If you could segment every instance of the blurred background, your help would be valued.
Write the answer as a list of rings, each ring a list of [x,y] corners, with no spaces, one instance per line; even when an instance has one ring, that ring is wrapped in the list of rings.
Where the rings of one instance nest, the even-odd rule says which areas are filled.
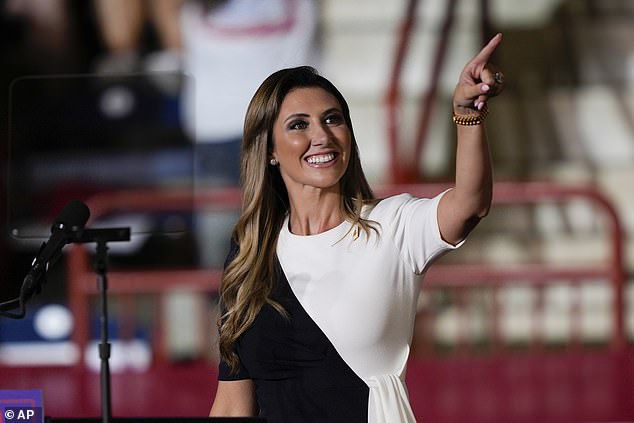
[[[428,271],[421,295],[408,375],[410,397],[417,419],[429,422],[599,422],[634,421],[634,113],[634,1],[628,0],[215,0],[0,0],[0,110],[2,218],[6,229],[0,241],[0,303],[13,300],[58,211],[73,198],[84,200],[92,210],[88,227],[131,227],[131,241],[108,244],[109,332],[112,343],[112,404],[114,416],[206,416],[215,392],[217,357],[215,347],[216,291],[232,225],[239,209],[238,156],[242,120],[249,98],[266,75],[282,67],[311,64],[336,84],[349,102],[365,170],[378,195],[407,191],[423,196],[436,194],[450,183],[454,169],[455,128],[451,120],[451,94],[463,65],[497,31],[505,37],[493,60],[506,74],[507,90],[492,102],[487,123],[495,172],[494,208],[461,249],[444,257]],[[94,244],[70,245],[49,272],[41,293],[29,302],[25,319],[0,318],[0,389],[43,389],[46,415],[79,417],[100,415],[99,362],[100,315]]]

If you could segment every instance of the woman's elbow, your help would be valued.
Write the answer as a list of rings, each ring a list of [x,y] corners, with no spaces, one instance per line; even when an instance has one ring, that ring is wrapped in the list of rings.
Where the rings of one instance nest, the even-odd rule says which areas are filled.
[[[480,209],[474,214],[474,218],[478,218],[478,221],[488,216],[490,212],[491,208],[491,202],[488,202],[480,207]]]

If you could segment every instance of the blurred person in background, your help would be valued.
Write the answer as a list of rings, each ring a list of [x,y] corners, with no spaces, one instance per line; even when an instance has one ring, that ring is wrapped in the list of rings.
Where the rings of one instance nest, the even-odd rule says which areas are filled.
[[[376,200],[364,175],[346,101],[334,85],[310,67],[283,69],[270,75],[257,90],[246,112],[241,160],[243,198],[242,213],[234,229],[231,248],[220,289],[221,310],[219,383],[210,416],[264,416],[269,423],[294,422],[415,422],[404,381],[422,275],[438,256],[459,246],[490,208],[492,193],[492,169],[484,124],[488,101],[504,89],[503,76],[488,61],[502,39],[499,33],[468,63],[460,74],[453,98],[453,120],[457,127],[456,175],[454,187],[429,199],[403,194]]]
[[[193,176],[196,190],[211,187],[237,187],[239,179],[239,153],[242,130],[242,119],[251,95],[266,76],[278,68],[302,65],[318,65],[318,3],[310,0],[94,0],[94,11],[105,52],[95,63],[94,70],[101,74],[145,72],[167,96],[179,95],[181,124],[193,146]],[[236,219],[235,212],[200,212],[195,215],[195,229],[199,253],[199,264],[205,267],[222,266],[232,227]],[[156,46],[148,45],[143,35],[148,26],[154,29]],[[182,71],[183,78],[177,84],[170,76]]]
[[[106,51],[102,57],[98,58],[94,66],[95,71],[101,74],[138,72],[143,70],[148,71],[179,71],[181,67],[181,33],[179,23],[179,13],[183,0],[94,0],[94,11],[99,32]],[[149,25],[154,30],[157,46],[148,52],[143,40],[144,29]]]

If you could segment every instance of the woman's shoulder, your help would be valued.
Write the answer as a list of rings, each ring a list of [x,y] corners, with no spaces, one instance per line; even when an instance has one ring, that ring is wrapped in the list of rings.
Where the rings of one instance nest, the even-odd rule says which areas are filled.
[[[380,199],[370,206],[368,206],[364,214],[364,218],[372,220],[392,222],[409,215],[423,213],[427,210],[433,209],[442,195],[442,193],[432,198],[417,197],[409,193],[402,193]]]
[[[419,199],[408,193],[403,193],[381,198],[375,201],[372,205],[368,207],[368,212],[371,214],[384,213],[396,210],[411,202]]]
[[[402,193],[394,195],[388,197],[382,198],[378,201],[377,205],[381,205],[383,207],[392,207],[396,206],[401,205],[417,198],[412,195],[413,194],[407,193]]]
[[[366,219],[378,221],[389,219],[389,217],[395,213],[405,204],[409,201],[414,198],[411,194],[405,193],[400,194],[374,200],[374,201],[365,205],[361,216]]]

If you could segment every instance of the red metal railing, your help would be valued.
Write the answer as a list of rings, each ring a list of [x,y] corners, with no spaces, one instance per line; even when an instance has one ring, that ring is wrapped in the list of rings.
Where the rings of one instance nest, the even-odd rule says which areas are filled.
[[[410,178],[404,174],[405,170],[399,164],[399,151],[398,147],[399,137],[399,124],[397,115],[401,98],[400,93],[400,79],[403,65],[409,45],[411,34],[415,26],[418,0],[409,0],[403,20],[401,24],[398,43],[395,54],[394,62],[391,70],[386,97],[387,131],[389,158],[389,168],[391,172],[391,180],[395,183],[400,183]],[[404,168],[410,169],[409,165]]]
[[[486,421],[541,422],[584,421],[601,418],[618,419],[634,418],[630,409],[630,393],[634,383],[621,372],[629,372],[633,366],[625,336],[623,287],[625,276],[623,262],[623,232],[618,214],[609,199],[593,187],[559,185],[547,183],[501,183],[494,186],[494,206],[564,201],[581,198],[589,201],[608,219],[609,251],[606,259],[597,264],[533,263],[508,265],[474,264],[433,264],[425,277],[423,292],[435,290],[454,290],[460,300],[469,289],[505,287],[510,284],[525,283],[540,289],[552,282],[567,279],[573,283],[591,279],[601,280],[611,284],[614,293],[612,315],[613,328],[610,348],[566,350],[562,353],[551,353],[538,347],[519,355],[507,348],[496,331],[491,354],[463,354],[464,337],[459,338],[456,352],[448,356],[436,353],[412,356],[408,367],[408,384],[412,406],[417,417],[426,421]],[[221,274],[219,269],[123,270],[113,269],[109,274],[109,291],[111,295],[127,297],[137,294],[161,295],[175,289],[211,293],[217,290]],[[108,194],[91,199],[88,203],[94,218],[122,211],[190,210],[192,206],[211,208],[239,207],[240,194],[237,190],[208,192],[194,200],[190,195],[177,193],[135,192]],[[84,246],[73,246],[68,257],[68,275],[70,306],[76,322],[73,339],[83,354],[89,338],[90,299],[97,294],[95,277],[90,267],[88,249]],[[424,197],[434,196],[449,186],[441,184],[383,185],[375,190],[381,196],[404,192]],[[156,328],[154,343],[155,360],[159,368],[167,359],[162,332],[160,308],[153,323]],[[515,405],[520,397],[532,403],[531,409]],[[498,308],[491,310],[493,322],[499,327]],[[561,403],[554,403],[550,393],[563,399]],[[591,395],[597,389],[604,393],[603,397]],[[573,339],[572,344],[582,345]]]
[[[114,213],[131,212],[191,211],[196,208],[201,209],[211,208],[216,209],[239,208],[241,196],[239,189],[209,190],[194,197],[189,191],[154,191],[136,190],[107,193],[95,196],[88,200],[87,204],[91,212],[91,219],[88,224],[100,218]],[[109,270],[108,275],[108,290],[111,294],[128,296],[142,293],[161,294],[177,288],[194,292],[213,292],[217,290],[222,273],[221,269],[190,269]],[[72,339],[79,346],[82,355],[90,339],[90,319],[89,298],[97,294],[95,281],[96,277],[92,270],[88,248],[81,245],[72,245],[68,258],[69,306],[73,314],[75,323]],[[162,360],[165,351],[162,333],[159,329],[155,333],[158,338],[155,342],[155,358]],[[160,312],[155,316],[160,326]]]
[[[404,155],[399,149],[400,138],[398,116],[398,112],[400,101],[400,82],[403,66],[410,42],[413,30],[416,24],[416,18],[419,0],[409,0],[403,17],[393,64],[391,71],[386,97],[387,131],[390,159],[390,176],[393,183],[407,183],[421,180],[417,168],[425,143],[437,94],[437,89],[445,59],[457,4],[457,0],[448,0],[446,6],[445,19],[442,26],[438,43],[434,55],[430,80],[426,91],[422,98],[415,141],[413,154]]]
[[[623,231],[619,217],[612,203],[596,189],[577,186],[566,186],[547,183],[501,183],[494,186],[494,204],[533,204],[548,201],[561,201],[574,198],[584,198],[601,208],[609,222],[610,249],[609,260],[601,265],[557,265],[538,263],[503,265],[479,264],[436,264],[431,267],[425,278],[425,288],[444,287],[497,286],[516,281],[542,286],[553,280],[564,278],[575,281],[591,278],[603,279],[611,284],[614,292],[612,349],[621,350],[626,345],[624,322],[624,296]],[[192,195],[173,192],[133,192],[111,193],[95,197],[88,201],[93,220],[115,212],[144,211],[189,210],[193,207],[218,208],[239,208],[240,192],[236,190],[209,191],[193,200]],[[109,274],[109,293],[116,295],[127,295],[139,293],[151,293],[160,294],[176,288],[200,292],[213,292],[217,290],[221,275],[221,269],[118,270],[114,268]],[[83,246],[73,246],[68,257],[69,300],[76,324],[73,339],[83,350],[89,339],[89,297],[97,293],[94,282],[95,278],[90,266],[88,250]],[[430,197],[449,187],[442,184],[385,185],[375,190],[382,196],[406,192],[422,197]]]
[[[414,29],[416,29],[419,0],[409,0],[402,18],[385,98],[389,160],[389,176],[392,182],[397,184],[417,182],[424,182],[417,166],[423,155],[434,107],[438,94],[438,88],[452,32],[456,10],[458,4],[457,0],[447,0],[445,4],[445,14],[440,28],[438,40],[431,63],[430,79],[426,85],[426,90],[421,98],[419,114],[414,141],[414,148],[412,154],[406,154],[398,148],[402,140],[399,130],[398,114],[401,100],[401,94],[400,85],[403,68]],[[490,6],[488,0],[479,0],[480,24],[483,45],[490,40],[493,34],[490,18]]]
[[[471,264],[432,265],[425,278],[425,287],[452,286],[488,286],[501,285],[511,281],[523,281],[528,284],[543,285],[553,280],[566,279],[575,282],[590,279],[601,279],[610,283],[613,289],[613,315],[612,319],[614,330],[611,344],[616,351],[621,349],[626,345],[624,314],[624,286],[626,277],[624,261],[623,240],[624,232],[620,218],[612,202],[605,195],[595,188],[586,186],[570,186],[543,182],[521,183],[495,183],[493,198],[494,205],[535,204],[546,202],[560,202],[571,199],[584,199],[599,207],[605,215],[609,224],[609,259],[601,265],[593,263],[586,265],[558,265],[538,263],[515,264],[511,265]],[[444,184],[414,184],[389,186],[377,190],[386,195],[402,192],[408,192],[421,197],[429,197],[449,187]]]

